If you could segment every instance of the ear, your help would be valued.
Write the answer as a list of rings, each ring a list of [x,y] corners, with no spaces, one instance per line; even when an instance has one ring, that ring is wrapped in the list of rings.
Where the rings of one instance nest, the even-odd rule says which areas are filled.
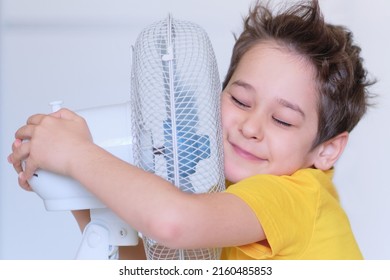
[[[344,150],[345,147],[348,141],[349,133],[347,132],[343,132],[331,139],[321,144],[318,148],[318,153],[316,158],[314,162],[314,166],[318,169],[323,170],[327,170],[333,167],[335,163],[339,158]]]

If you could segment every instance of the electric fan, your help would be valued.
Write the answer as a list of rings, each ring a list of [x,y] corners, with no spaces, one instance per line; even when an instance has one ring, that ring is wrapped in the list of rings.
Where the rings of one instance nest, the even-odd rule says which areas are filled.
[[[165,20],[160,21],[147,28],[140,34],[134,47],[132,77],[131,110],[134,136],[133,147],[134,164],[146,170],[154,173],[168,180],[183,191],[194,193],[216,192],[224,189],[224,183],[220,118],[220,85],[216,61],[212,47],[206,32],[196,24],[190,22],[175,20],[170,16]],[[167,248],[144,236],[143,238],[148,259],[217,259],[219,255],[219,249],[178,250]]]
[[[77,111],[87,120],[94,142],[120,158],[145,170],[164,178],[185,192],[196,193],[218,192],[224,190],[224,184],[220,112],[220,93],[221,89],[216,61],[212,47],[206,32],[196,24],[187,21],[175,20],[169,15],[167,19],[156,22],[142,31],[133,48],[132,61],[130,101],[128,103]],[[30,182],[32,187],[43,199],[48,210],[62,210],[91,209],[91,222],[83,233],[83,238],[77,258],[98,259],[115,255],[115,247],[125,245],[135,245],[138,240],[137,232],[126,224],[74,180],[39,170]],[[220,248],[210,248],[186,250],[168,248],[139,233],[143,238],[147,259],[219,259]]]

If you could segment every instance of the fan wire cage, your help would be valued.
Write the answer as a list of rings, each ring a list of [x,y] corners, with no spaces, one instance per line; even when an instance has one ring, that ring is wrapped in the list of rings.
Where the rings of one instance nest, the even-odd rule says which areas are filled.
[[[187,21],[175,20],[169,15],[166,19],[155,23],[143,30],[136,41],[133,50],[132,72],[131,79],[131,109],[132,119],[134,165],[164,178],[183,191],[191,193],[210,193],[225,190],[225,181],[223,173],[222,148],[220,113],[220,97],[221,87],[215,55],[209,39],[205,31],[197,25]],[[220,248],[186,249],[174,249],[168,248],[143,235],[146,255],[148,259],[164,259],[168,260],[179,259],[219,259],[220,253]]]

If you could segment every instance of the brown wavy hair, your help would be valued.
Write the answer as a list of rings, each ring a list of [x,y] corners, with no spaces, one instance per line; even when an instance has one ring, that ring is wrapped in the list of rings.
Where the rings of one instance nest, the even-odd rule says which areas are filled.
[[[223,89],[227,86],[243,55],[254,46],[265,41],[272,41],[287,49],[300,55],[306,59],[313,65],[315,70],[318,90],[318,112],[319,120],[317,137],[314,141],[313,148],[345,131],[351,132],[368,109],[370,97],[374,97],[368,91],[368,87],[376,82],[368,79],[367,71],[363,66],[363,60],[360,55],[361,50],[359,46],[354,43],[352,32],[345,27],[326,23],[322,14],[317,0],[296,3],[292,6],[280,9],[274,14],[270,7],[270,2],[263,4],[258,0],[250,9],[249,14],[244,20],[244,30],[236,40],[233,51],[229,68],[223,84]]]

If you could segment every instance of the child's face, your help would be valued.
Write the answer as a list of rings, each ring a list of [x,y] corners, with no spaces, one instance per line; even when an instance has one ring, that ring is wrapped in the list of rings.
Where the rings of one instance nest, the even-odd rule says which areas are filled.
[[[294,53],[280,47],[273,43],[269,42],[257,45],[248,51],[242,58],[229,83],[222,94],[222,117],[224,150],[225,172],[226,178],[233,183],[248,177],[259,174],[290,175],[299,169],[312,166],[317,153],[311,148],[317,133],[318,120],[317,105],[317,94],[314,70],[306,60]]]

